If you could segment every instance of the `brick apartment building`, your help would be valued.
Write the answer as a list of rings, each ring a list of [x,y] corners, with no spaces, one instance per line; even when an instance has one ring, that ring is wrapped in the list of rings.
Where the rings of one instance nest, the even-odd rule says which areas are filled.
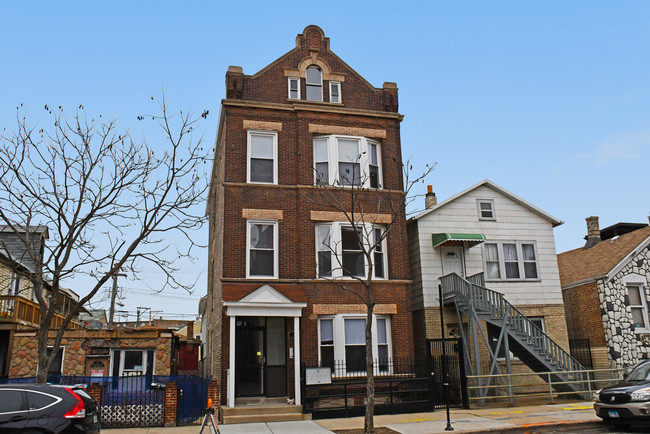
[[[329,40],[318,26],[308,26],[296,37],[296,47],[253,75],[245,75],[240,67],[230,66],[226,74],[226,98],[222,101],[207,211],[210,223],[208,292],[201,305],[206,346],[203,361],[204,374],[221,381],[222,405],[235,407],[235,398],[250,396],[286,397],[300,404],[300,366],[329,366],[343,360],[347,370],[362,370],[365,348],[362,341],[366,309],[358,297],[339,288],[331,279],[343,280],[349,288],[362,289],[349,275],[364,276],[369,266],[356,250],[343,212],[319,202],[319,184],[363,186],[366,204],[374,205],[372,230],[379,234],[392,214],[387,199],[403,199],[402,167],[397,88],[394,83],[384,83],[383,88],[375,88],[330,50]],[[413,353],[412,319],[408,294],[409,274],[406,222],[401,215],[380,247],[373,255],[376,296],[373,351],[375,358],[410,357]],[[334,265],[340,257],[355,259],[337,270]],[[331,240],[332,252],[322,248],[324,238]],[[343,173],[353,173],[349,180]]]

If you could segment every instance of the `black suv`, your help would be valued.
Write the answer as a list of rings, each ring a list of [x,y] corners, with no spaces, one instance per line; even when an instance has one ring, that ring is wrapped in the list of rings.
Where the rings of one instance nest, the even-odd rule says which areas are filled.
[[[61,386],[41,384],[6,384],[0,386],[0,433],[96,433],[100,433],[99,416],[99,408],[95,399],[88,395],[82,387],[76,386]]]
[[[620,382],[597,392],[594,406],[597,416],[601,418],[606,422],[619,425],[629,425],[650,422],[650,360],[643,360]]]

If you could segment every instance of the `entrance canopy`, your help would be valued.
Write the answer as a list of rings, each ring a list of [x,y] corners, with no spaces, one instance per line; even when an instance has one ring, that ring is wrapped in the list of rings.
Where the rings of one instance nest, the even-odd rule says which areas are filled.
[[[300,317],[302,313],[302,308],[306,307],[306,303],[300,303],[294,302],[275,289],[271,285],[265,284],[254,291],[236,302],[223,302],[227,309],[226,312],[228,316],[250,316],[269,317],[273,316],[288,317]]]
[[[460,233],[436,233],[432,235],[433,248],[449,244],[456,244],[461,241],[464,247],[472,247],[486,241],[486,237],[482,234]]]

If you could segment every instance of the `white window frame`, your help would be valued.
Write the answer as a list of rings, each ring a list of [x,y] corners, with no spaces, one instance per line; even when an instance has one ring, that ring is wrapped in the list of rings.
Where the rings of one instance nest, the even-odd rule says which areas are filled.
[[[332,103],[338,103],[338,104],[342,103],[341,88],[341,82],[337,81],[329,81],[329,101]],[[338,96],[337,94],[338,99],[337,101],[333,101],[334,90],[334,86],[338,88]]]
[[[634,332],[650,332],[650,318],[647,298],[645,290],[645,284],[640,282],[633,281],[629,281],[624,283],[626,288],[629,303],[630,313],[630,320],[633,322],[632,309],[640,309],[642,314],[645,321],[645,327],[637,327],[635,324]],[[633,305],[631,300],[630,293],[630,288],[638,288],[641,305]]]
[[[477,208],[478,216],[479,220],[484,221],[496,221],[496,216],[494,204],[494,199],[477,199]],[[481,207],[482,204],[487,204],[491,207],[489,211],[492,213],[492,217],[487,217],[483,216],[483,210]]]
[[[319,102],[323,102],[323,72],[322,68],[315,64],[311,64],[306,68],[305,73],[306,90],[305,99],[309,101]],[[308,69],[313,68],[311,67],[318,69],[320,76],[320,83],[310,83],[308,80]],[[320,99],[309,99],[308,96],[309,95],[308,88],[310,87],[319,87],[320,91]]]
[[[278,184],[278,135],[277,131],[249,130],[247,132],[247,183],[264,184]],[[252,181],[251,178],[252,169],[251,164],[252,157],[251,152],[251,139],[252,135],[269,136],[273,138],[273,182]]]
[[[298,77],[288,77],[288,99],[292,99],[296,100],[297,99],[301,99],[300,78]],[[297,86],[297,97],[293,98],[291,95],[292,90],[291,87],[292,82],[295,82]]]
[[[22,279],[20,275],[12,271],[10,274],[9,284],[8,289],[8,296],[17,296],[20,294],[21,290],[22,283]]]
[[[109,370],[108,372],[111,377],[113,375],[115,356],[115,352],[120,352],[119,368],[118,377],[126,376],[124,374],[125,352],[130,351],[138,351],[142,353],[142,367],[143,367],[142,371],[136,371],[134,370],[129,372],[142,372],[141,375],[146,375],[147,368],[148,362],[148,357],[149,351],[153,352],[152,370],[151,375],[155,375],[156,369],[156,352],[155,348],[122,348],[118,349],[113,349],[111,353]]]
[[[383,189],[383,175],[381,147],[381,143],[378,141],[358,136],[334,135],[327,136],[315,136],[313,140],[313,167],[316,168],[316,140],[326,140],[329,185],[347,188],[370,188]],[[358,141],[359,156],[357,161],[359,165],[360,176],[362,181],[360,185],[342,185],[339,181],[339,159],[338,140],[354,140]],[[377,182],[377,187],[370,187],[370,144],[376,145],[377,154],[377,165],[378,169]],[[314,182],[316,186],[320,184],[318,172],[314,169]]]
[[[342,258],[342,239],[341,232],[342,228],[352,228],[351,224],[347,222],[328,222],[316,224],[314,233],[316,257],[316,268],[315,270],[317,279],[356,279],[352,276],[347,276],[343,273]],[[357,224],[356,227],[362,230],[362,241],[366,241],[366,248],[370,247],[369,237],[374,241],[374,229],[381,229],[384,236],[380,244],[383,256],[382,261],[384,276],[380,277],[376,275],[376,267],[373,266],[373,280],[388,280],[388,263],[387,240],[385,233],[385,227],[382,225],[367,224]],[[319,269],[319,251],[325,251],[323,246],[319,245],[319,239],[318,232],[320,227],[329,227],[330,240],[329,245],[332,256],[331,261],[332,267],[331,272],[331,276],[320,276]],[[357,277],[367,277],[370,267],[364,255],[364,259],[365,275]],[[374,261],[375,253],[375,249],[371,255]],[[341,257],[341,262],[336,257],[336,256]]]
[[[334,360],[334,368],[333,377],[351,375],[366,376],[365,370],[361,371],[348,371],[345,365],[345,351],[346,347],[345,336],[345,319],[367,319],[367,314],[338,314],[334,315],[318,315],[318,356],[319,366],[321,366],[321,320],[333,320]],[[386,319],[386,337],[388,349],[388,370],[380,370],[375,366],[375,375],[388,375],[392,374],[393,366],[391,362],[393,358],[393,351],[391,317],[390,315],[373,315],[372,322],[372,344],[373,360],[377,362],[379,354],[378,347],[377,319]]]
[[[62,345],[58,348],[61,352],[61,361],[60,370],[59,374],[61,375],[63,374],[65,357],[65,351],[66,347]],[[55,347],[51,346],[47,346],[47,349],[52,349]],[[48,375],[50,374],[48,371]],[[48,370],[49,372],[49,367]]]
[[[499,266],[500,277],[497,278],[489,277],[486,271],[485,278],[486,281],[510,282],[525,281],[537,281],[541,280],[540,273],[540,261],[536,241],[493,240],[489,240],[484,243],[482,254],[483,258],[482,260],[484,269],[487,270],[487,256],[485,250],[488,245],[497,245],[497,249]],[[505,257],[503,247],[504,244],[516,244],[517,260],[519,273],[519,277],[515,278],[506,278]],[[525,277],[525,269],[524,264],[527,262],[534,262],[524,260],[523,251],[523,245],[532,245],[534,250],[537,276],[535,277]],[[510,262],[514,261],[506,261]]]
[[[278,243],[279,239],[278,232],[278,220],[247,220],[246,231],[246,278],[265,279],[278,279]],[[273,267],[274,271],[273,276],[255,275],[250,274],[250,238],[251,226],[256,225],[257,224],[271,225],[274,227],[273,240],[273,258],[274,262]]]

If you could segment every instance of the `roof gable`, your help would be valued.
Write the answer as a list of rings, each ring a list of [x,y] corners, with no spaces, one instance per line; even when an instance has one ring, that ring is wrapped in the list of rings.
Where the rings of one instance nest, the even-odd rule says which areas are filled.
[[[562,253],[558,255],[558,264],[562,286],[570,285],[579,282],[593,280],[607,275],[620,266],[622,262],[628,262],[630,254],[636,253],[636,250],[650,244],[650,226],[614,238],[602,241],[591,247],[586,249],[582,247]]]
[[[292,301],[281,293],[268,284],[265,284],[239,300],[240,302],[255,303],[292,303]]]
[[[489,180],[486,179],[450,197],[434,206],[423,211],[414,217],[412,218],[416,220],[420,219],[440,209],[464,196],[473,191],[483,186],[487,187],[499,193],[550,222],[554,228],[555,227],[565,223],[558,219],[500,186]]]

